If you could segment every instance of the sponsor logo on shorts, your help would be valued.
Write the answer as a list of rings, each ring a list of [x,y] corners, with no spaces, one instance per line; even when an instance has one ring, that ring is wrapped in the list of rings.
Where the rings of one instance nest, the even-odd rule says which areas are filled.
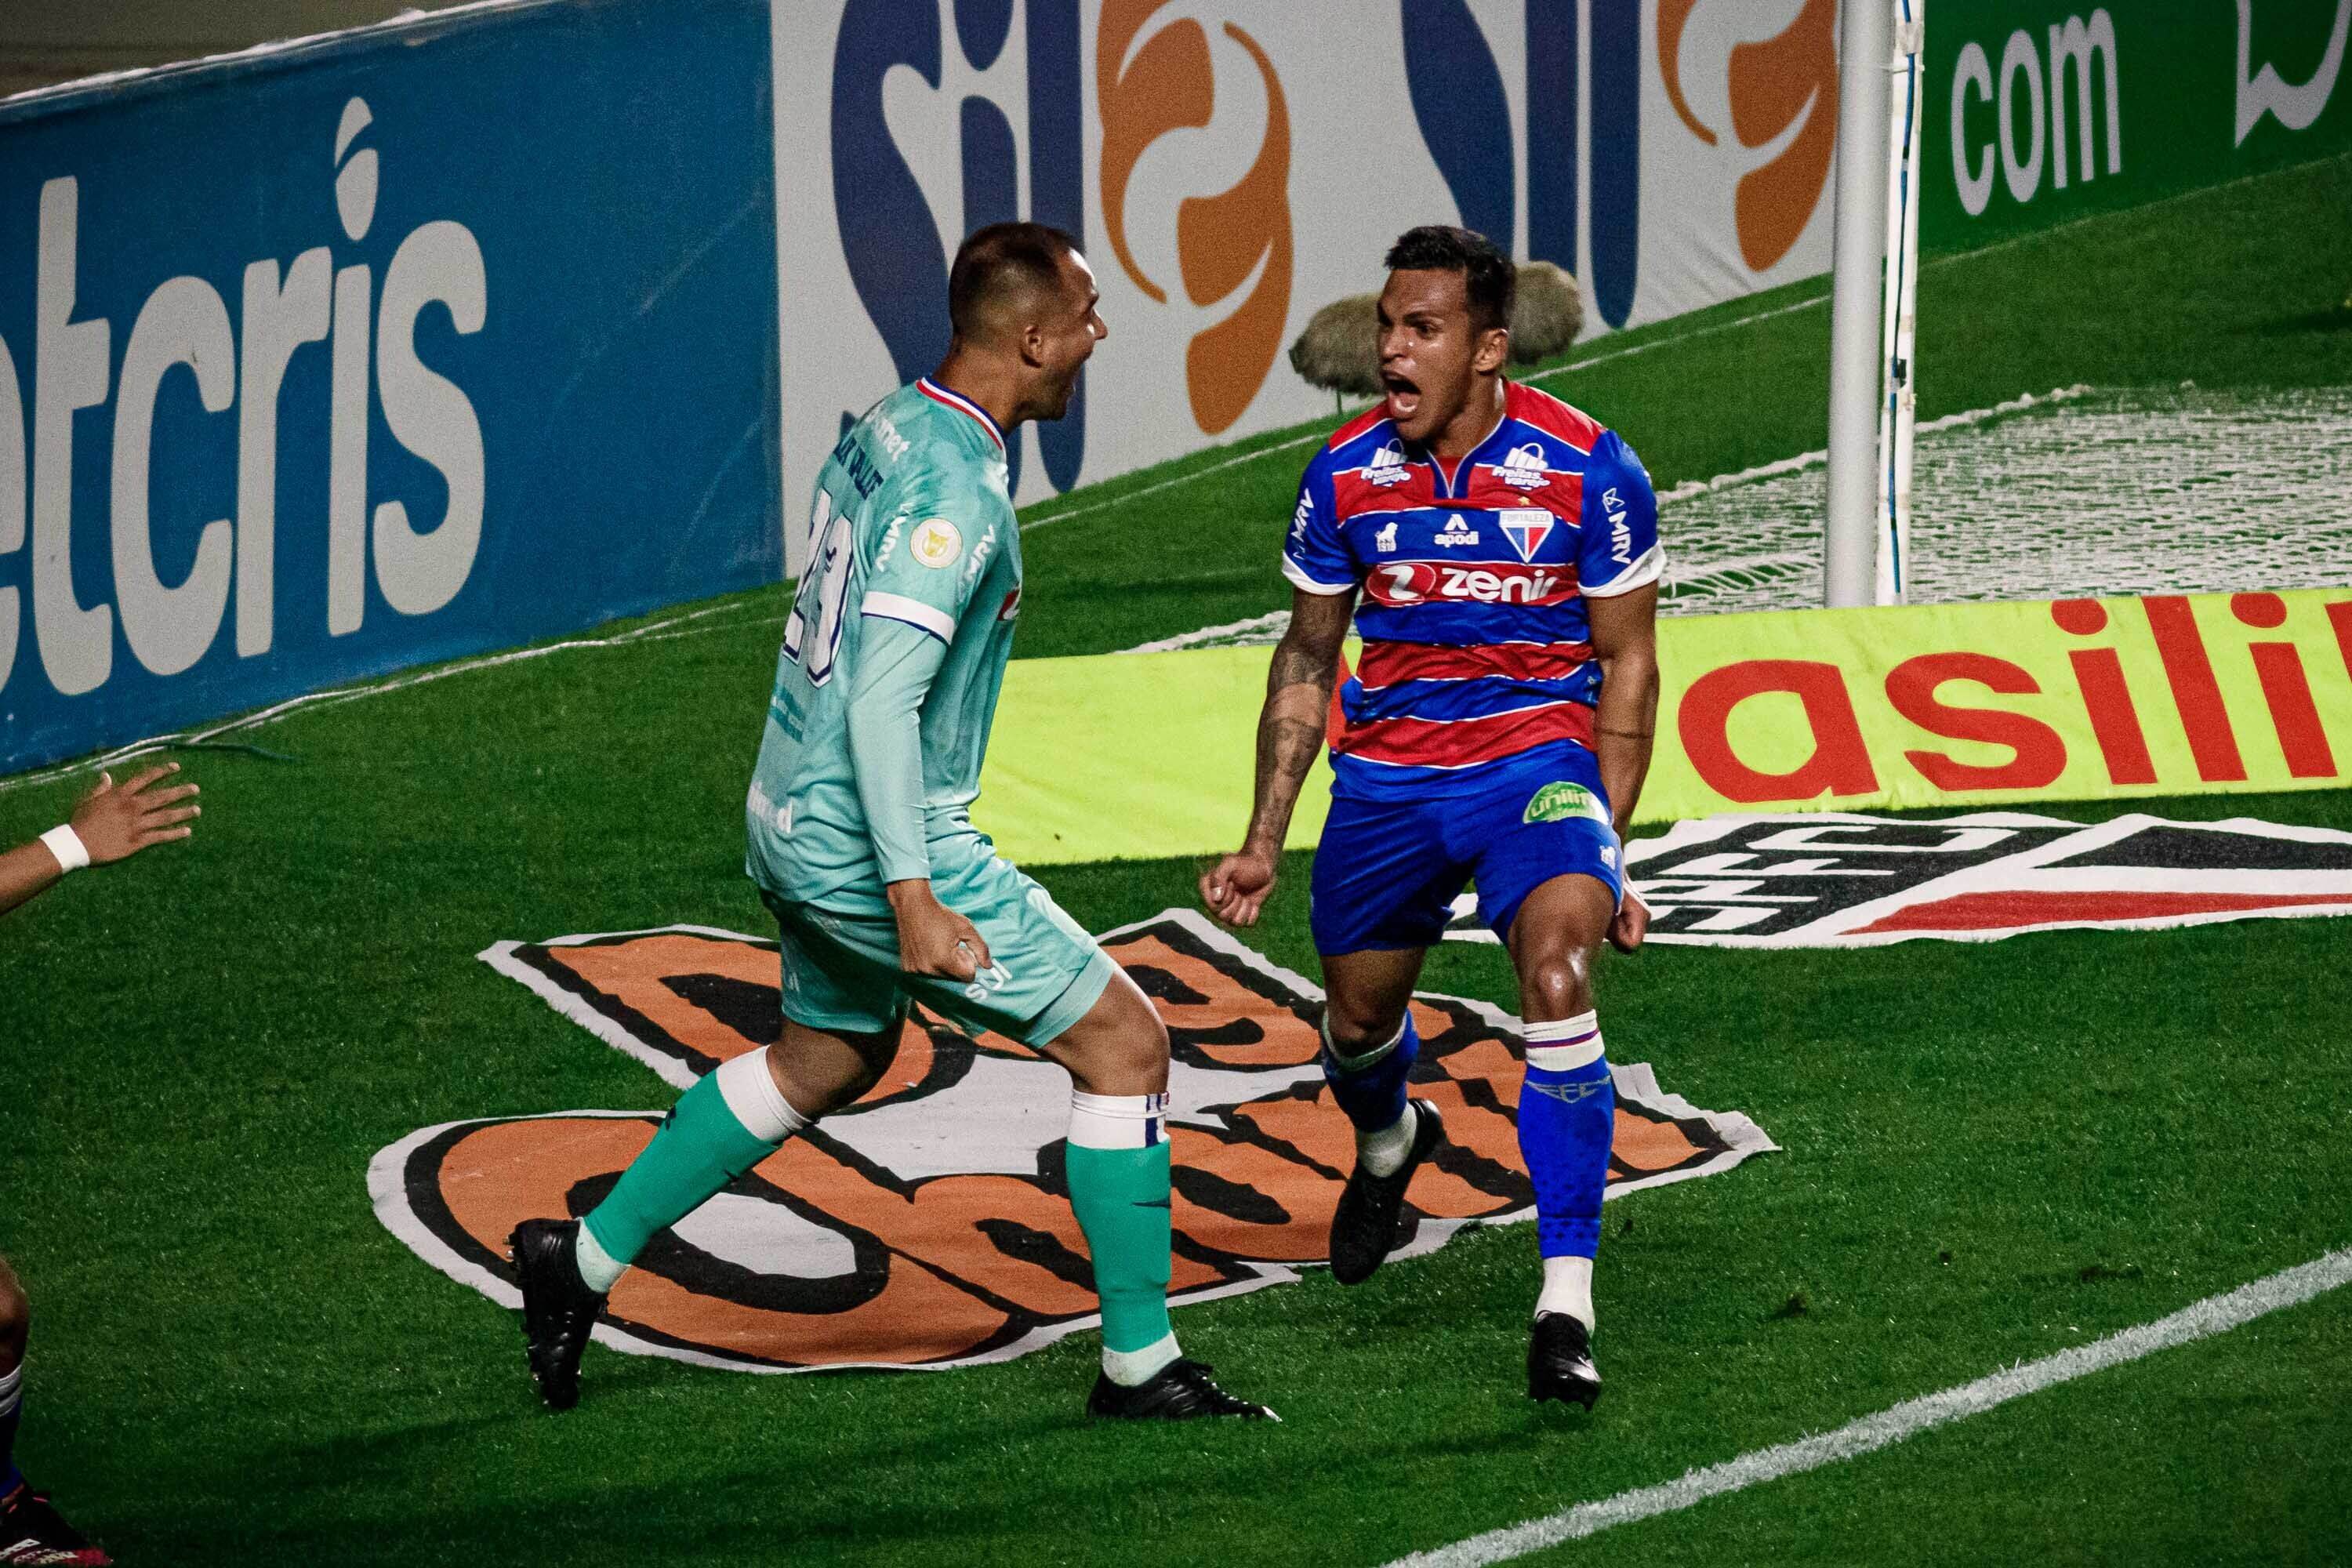
[[[1013,1358],[1097,1321],[1087,1252],[1062,1183],[1069,1079],[1034,1049],[992,1034],[964,1032],[919,1010],[901,1024],[896,1060],[866,1097],[795,1137],[649,1247],[614,1290],[598,1336],[638,1351],[715,1365],[768,1371],[875,1364],[934,1368]],[[1192,912],[1173,910],[1106,935],[1102,943],[1160,1010],[1177,1065],[1160,1130],[1173,1155],[1171,1300],[1178,1304],[1289,1282],[1327,1255],[1328,1230],[1354,1142],[1318,1066],[1320,993]],[[378,1153],[369,1173],[379,1217],[434,1267],[512,1304],[505,1237],[521,1218],[583,1213],[654,1137],[662,1112],[635,1110],[466,1120],[423,1129]],[[778,943],[695,926],[493,946],[482,958],[664,1079],[631,1099],[658,1107],[720,1062],[773,1041],[781,1008]],[[1515,1124],[1525,1047],[1516,1020],[1482,1003],[1424,994],[1412,1006],[1423,1043],[1412,1092],[1441,1107],[1452,1152],[1408,1188],[1409,1255],[1435,1249],[1463,1226],[1532,1217]],[[1612,1192],[1715,1173],[1774,1145],[1746,1116],[1699,1110],[1661,1089],[1646,1065],[1617,1066]]]
[[[911,555],[921,565],[935,569],[945,568],[956,560],[961,550],[961,536],[954,524],[943,518],[932,518],[922,522],[913,531],[909,547]]]
[[[1604,823],[1610,822],[1609,816],[1595,795],[1583,785],[1569,781],[1558,781],[1545,784],[1531,797],[1523,816],[1523,822],[1529,824],[1569,820],[1579,817],[1587,817]]]

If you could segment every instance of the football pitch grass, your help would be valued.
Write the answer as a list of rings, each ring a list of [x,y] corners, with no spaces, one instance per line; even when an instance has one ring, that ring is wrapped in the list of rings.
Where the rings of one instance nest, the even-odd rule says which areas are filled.
[[[1804,953],[1664,947],[1604,964],[1600,1000],[1614,1058],[1654,1063],[1669,1090],[1755,1117],[1786,1152],[1609,1205],[1597,1288],[1605,1396],[1592,1414],[1527,1404],[1520,1367],[1536,1273],[1530,1226],[1481,1229],[1346,1290],[1325,1276],[1178,1312],[1185,1347],[1284,1423],[1104,1429],[1080,1417],[1097,1342],[1083,1332],[1017,1363],[946,1373],[749,1376],[591,1349],[583,1408],[559,1419],[536,1408],[513,1316],[425,1266],[376,1222],[364,1183],[373,1152],[421,1126],[477,1115],[667,1106],[673,1092],[472,957],[493,942],[690,921],[760,933],[767,920],[740,873],[740,799],[772,672],[781,594],[770,589],[667,638],[553,654],[297,714],[239,737],[291,758],[184,752],[208,807],[195,841],[71,883],[0,925],[0,1239],[36,1301],[21,1462],[125,1563],[1378,1563],[1681,1476],[2135,1326],[2352,1243],[2352,997],[2342,979],[2351,925],[2314,919]],[[2352,1291],[2339,1291],[1857,1458],[1553,1549],[1533,1562],[1623,1554],[1647,1562],[2339,1562],[2352,1556]],[[1930,267],[1920,305],[1951,346],[1923,354],[1923,417],[2059,384],[2352,384],[2352,161],[2336,160]],[[1121,482],[1105,495],[1202,476],[1029,534],[1023,654],[1091,653],[1281,606],[1272,560],[1303,448],[1208,473],[1230,450]],[[1817,305],[1728,326],[1820,290],[1819,284],[1590,345],[1597,363],[1549,384],[1632,435],[1664,486],[1819,446],[1826,312]],[[1094,931],[1189,902],[1195,864],[1173,861],[1043,868],[1057,899]],[[2352,826],[2352,793],[2135,802],[2156,814]],[[1424,988],[1511,1002],[1507,963],[1496,949],[1449,943],[1432,954]],[[1251,942],[1310,975],[1303,855]],[[0,841],[17,842],[60,818],[75,784],[0,790]]]

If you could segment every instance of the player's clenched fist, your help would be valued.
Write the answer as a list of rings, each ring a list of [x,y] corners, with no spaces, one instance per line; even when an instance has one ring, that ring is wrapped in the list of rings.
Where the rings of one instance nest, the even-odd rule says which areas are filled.
[[[1620,951],[1631,953],[1642,945],[1650,920],[1650,910],[1629,885],[1608,931],[1608,940]]]
[[[180,771],[176,762],[147,769],[118,787],[106,772],[75,808],[69,824],[95,866],[119,861],[153,844],[188,837],[194,829],[185,825],[200,815],[200,806],[181,804],[200,793],[194,784],[158,788],[159,783]]]
[[[1256,848],[1247,848],[1224,858],[1201,878],[1200,888],[1204,906],[1221,921],[1232,926],[1245,927],[1255,923],[1278,877],[1278,858],[1272,852]]]
[[[987,945],[973,922],[940,903],[927,880],[888,883],[887,893],[898,921],[901,970],[908,973],[969,981],[992,963]]]

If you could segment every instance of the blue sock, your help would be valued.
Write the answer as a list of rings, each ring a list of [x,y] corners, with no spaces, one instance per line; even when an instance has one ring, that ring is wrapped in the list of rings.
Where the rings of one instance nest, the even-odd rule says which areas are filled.
[[[20,1418],[23,1365],[22,1362],[0,1381],[0,1498],[4,1498],[16,1489],[24,1479],[13,1461],[13,1447]]]
[[[1589,1012],[1569,1020],[1527,1027],[1528,1064],[1517,1111],[1517,1137],[1536,1194],[1539,1250],[1543,1257],[1595,1257],[1614,1123],[1613,1084],[1594,1014]]]
[[[1358,1129],[1369,1132],[1393,1126],[1405,1110],[1407,1079],[1418,1055],[1420,1042],[1409,1010],[1393,1039],[1357,1055],[1342,1056],[1333,1046],[1326,1022],[1320,1058],[1325,1076],[1339,1104]]]

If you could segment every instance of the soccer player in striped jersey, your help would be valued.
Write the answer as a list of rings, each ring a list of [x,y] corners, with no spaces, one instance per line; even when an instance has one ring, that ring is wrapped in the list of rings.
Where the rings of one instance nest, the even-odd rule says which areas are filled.
[[[1033,223],[982,227],[961,247],[949,279],[951,346],[937,372],[886,397],[843,434],[817,479],[808,557],[785,632],[747,805],[748,871],[780,925],[783,1024],[777,1045],[726,1061],[688,1090],[608,1194],[580,1220],[527,1220],[512,1235],[530,1370],[550,1408],[575,1404],[582,1350],[612,1288],[647,1243],[822,1116],[866,1094],[892,1060],[909,1004],[1038,1048],[1075,1079],[1065,1174],[1102,1305],[1103,1366],[1087,1406],[1097,1417],[1271,1416],[1213,1383],[1208,1366],[1181,1356],[1167,1309],[1171,1239],[1168,1035],[1149,998],[1042,888],[997,855],[969,820],[1021,602],[1023,552],[1006,479],[1005,436],[1026,420],[1061,418],[1104,327],[1092,272],[1070,236]]]
[[[1259,731],[1255,807],[1244,847],[1202,877],[1204,903],[1229,924],[1252,924],[1272,889],[1297,793],[1324,740],[1332,689],[1351,616],[1364,641],[1358,668],[1340,689],[1331,810],[1314,864],[1309,916],[1328,995],[1322,1063],[1335,1099],[1356,1127],[1358,1158],[1332,1222],[1331,1267],[1343,1284],[1365,1279],[1396,1245],[1404,1188],[1443,1136],[1435,1108],[1406,1094],[1419,1046],[1408,1004],[1428,945],[1442,936],[1454,899],[1475,879],[1480,916],[1506,943],[1519,982],[1528,1060],[1517,1125],[1537,1200],[1543,1271],[1528,1362],[1530,1396],[1593,1402],[1601,1384],[1591,1355],[1592,1270],[1613,1121],[1613,1087],[1593,1004],[1593,964],[1604,939],[1629,952],[1641,943],[1648,914],[1623,885],[1622,844],[1650,759],[1658,691],[1654,616],[1662,561],[1651,481],[1623,439],[1561,400],[1505,378],[1514,267],[1486,237],[1456,227],[1412,229],[1391,248],[1379,310],[1382,403],[1341,428],[1307,467],[1282,564],[1295,589],[1291,624],[1274,656]]]

